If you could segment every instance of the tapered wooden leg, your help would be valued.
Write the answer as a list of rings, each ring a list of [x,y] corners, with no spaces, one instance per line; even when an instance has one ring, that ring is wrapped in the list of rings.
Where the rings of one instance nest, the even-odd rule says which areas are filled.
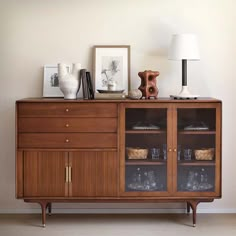
[[[46,211],[47,205],[48,203],[44,201],[40,201],[39,203],[41,207],[42,211],[42,226],[45,227],[46,227]]]
[[[197,205],[198,205],[200,201],[197,201],[193,200],[188,202],[190,205],[192,209],[193,215],[193,227],[197,226],[196,225],[196,217]]]
[[[52,203],[47,203],[46,209],[47,207],[48,211],[49,216],[51,216],[52,207]]]
[[[190,205],[188,201],[187,203],[187,215],[191,214],[190,213]]]

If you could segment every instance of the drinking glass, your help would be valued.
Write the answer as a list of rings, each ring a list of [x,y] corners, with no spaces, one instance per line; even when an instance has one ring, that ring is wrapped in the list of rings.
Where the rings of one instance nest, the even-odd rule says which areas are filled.
[[[178,145],[177,148],[177,160],[180,161],[181,153],[181,145]]]
[[[163,159],[166,160],[167,160],[167,144],[163,144],[162,148],[163,150]]]
[[[187,161],[191,160],[192,154],[192,150],[190,149],[184,149],[183,152],[184,156],[184,160],[188,160]]]
[[[160,148],[151,148],[151,158],[154,159],[158,160],[160,156]]]

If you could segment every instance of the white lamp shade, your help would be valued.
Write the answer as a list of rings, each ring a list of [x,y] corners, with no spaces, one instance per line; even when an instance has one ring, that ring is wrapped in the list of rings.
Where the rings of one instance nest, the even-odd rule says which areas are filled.
[[[195,35],[193,34],[176,34],[172,36],[171,44],[169,49],[168,58],[171,60],[184,60],[182,59],[191,60],[199,60],[200,58],[197,39]]]

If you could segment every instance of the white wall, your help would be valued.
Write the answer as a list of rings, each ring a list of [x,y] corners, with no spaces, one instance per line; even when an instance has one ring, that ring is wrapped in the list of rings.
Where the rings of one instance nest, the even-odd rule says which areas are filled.
[[[23,201],[15,199],[15,156],[14,119],[15,112],[14,108],[15,100],[26,97],[42,96],[43,64],[55,64],[59,62],[81,62],[84,68],[92,69],[92,45],[119,45],[126,44],[131,45],[131,68],[132,88],[137,88],[140,82],[137,73],[146,69],[159,70],[158,86],[160,91],[159,96],[167,96],[172,93],[179,93],[181,82],[181,67],[179,62],[167,60],[167,50],[171,34],[180,32],[196,33],[199,37],[201,56],[200,62],[190,62],[188,69],[188,82],[192,92],[204,96],[210,96],[222,99],[223,107],[223,198],[211,204],[203,204],[199,206],[207,211],[236,212],[236,159],[234,153],[234,145],[236,140],[234,118],[236,114],[233,94],[236,83],[233,72],[236,64],[234,59],[236,52],[236,30],[234,24],[236,18],[233,13],[236,5],[234,0],[177,0],[115,0],[52,0],[48,1],[28,0],[0,0],[0,140],[0,212],[19,212],[25,209],[31,209],[38,206],[23,203]],[[168,207],[168,205],[145,204],[141,205],[111,204],[78,204],[74,205],[56,205],[67,207],[80,207],[131,208]],[[170,207],[180,208],[184,205],[174,204]]]

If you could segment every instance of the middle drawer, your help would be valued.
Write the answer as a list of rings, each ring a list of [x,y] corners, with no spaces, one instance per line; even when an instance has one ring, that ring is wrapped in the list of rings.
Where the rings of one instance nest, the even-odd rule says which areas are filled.
[[[62,149],[69,148],[117,148],[117,133],[20,133],[18,137],[18,147],[21,148],[64,148]]]
[[[99,133],[108,132],[117,132],[117,118],[19,118],[18,123],[18,132],[27,133],[35,133],[35,132],[39,133],[58,132],[101,132]]]

